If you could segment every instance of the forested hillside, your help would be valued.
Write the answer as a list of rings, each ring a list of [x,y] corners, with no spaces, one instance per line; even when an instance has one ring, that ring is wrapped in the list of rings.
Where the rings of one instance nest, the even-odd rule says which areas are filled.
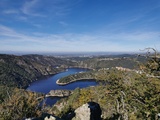
[[[160,60],[159,55],[154,56],[153,54],[150,56],[146,56],[146,61],[149,61],[142,64],[140,64],[140,68],[139,68],[142,72],[138,73],[134,71],[129,71],[114,69],[99,69],[98,71],[94,71],[86,73],[81,73],[62,78],[62,82],[69,82],[69,80],[75,79],[79,79],[85,77],[91,77],[91,76],[100,83],[98,86],[86,88],[87,89],[81,89],[77,88],[70,97],[62,99],[62,100],[57,103],[54,107],[57,111],[54,113],[65,118],[65,114],[71,113],[73,111],[78,107],[89,101],[93,101],[99,103],[101,108],[102,108],[102,118],[105,120],[142,120],[146,119],[153,120],[157,120],[158,118],[158,114],[160,110],[160,76],[154,76],[156,75],[160,75],[160,69],[159,71],[160,64]],[[61,108],[59,108],[59,105],[61,105]]]
[[[68,65],[72,65],[74,64],[68,61],[67,61],[52,57],[39,55],[26,55],[22,56],[8,55],[2,55],[1,53],[0,58],[0,84],[4,85],[13,86],[23,87],[27,86],[32,82],[44,76],[48,75],[52,75],[64,70]]]
[[[29,117],[41,115],[42,111],[39,108],[40,101],[42,101],[44,97],[44,95],[38,93],[34,93],[27,91],[23,89],[18,89],[20,88],[24,88],[30,84],[32,82],[46,76],[55,74],[65,70],[67,66],[75,65],[71,62],[63,60],[53,57],[49,56],[37,55],[25,55],[21,56],[11,55],[1,54],[0,57],[0,105],[1,103],[0,109],[1,113],[0,114],[0,119],[9,120],[14,120],[21,119],[25,117]]]
[[[120,66],[126,68],[135,69],[139,68],[139,64],[141,63],[145,63],[146,61],[145,57],[144,56],[132,55],[125,54],[123,55],[102,56],[96,57],[98,56],[94,57],[86,57],[82,58],[80,57],[70,58],[70,59],[75,61],[77,62],[77,66],[82,67],[90,68],[95,69],[106,68],[110,68]]]
[[[58,109],[57,115],[62,115],[76,109],[78,107],[89,101],[93,101],[99,103],[102,110],[103,119],[108,120],[119,120],[117,119],[125,120],[129,119],[130,120],[142,120],[146,119],[155,120],[160,110],[160,104],[159,106],[160,100],[160,79],[156,78],[148,78],[147,76],[138,74],[133,72],[127,72],[115,70],[111,70],[113,71],[102,71],[98,74],[97,75],[97,80],[102,83],[101,84],[97,86],[93,87],[90,87],[86,89],[78,89],[78,87],[70,97],[60,101],[55,105],[55,109]],[[64,105],[62,109],[59,109],[59,105],[57,104],[62,104]]]
[[[36,55],[19,56],[7,55],[1,55],[0,64],[0,77],[1,81],[0,90],[0,102],[1,104],[0,108],[2,120],[14,120],[32,117],[30,118],[39,117],[44,113],[48,113],[59,117],[65,120],[72,120],[67,118],[80,106],[88,102],[95,102],[99,104],[102,110],[102,120],[142,120],[146,119],[155,120],[160,110],[160,77],[159,79],[160,71],[160,60],[159,55],[148,57],[146,57],[147,59],[142,58],[141,60],[137,61],[132,58],[105,58],[89,58],[84,60],[79,60],[72,62],[51,57]],[[83,66],[85,61],[91,61],[87,63],[92,66],[93,64],[95,69],[88,72],[84,72],[62,78],[62,83],[69,83],[75,80],[85,78],[91,78],[99,82],[99,85],[81,89],[78,88],[73,91],[71,96],[64,98],[59,101],[53,106],[50,107],[43,104],[43,106],[39,106],[40,102],[44,99],[44,95],[30,92],[25,90],[16,88],[16,86],[18,87],[27,85],[35,79],[47,75],[54,74],[61,71],[68,66],[72,66],[87,67]],[[128,62],[126,67],[131,65],[130,61],[139,65],[138,71],[139,70],[142,72],[137,72],[132,69],[131,70],[125,69],[117,69],[113,66],[117,66],[116,62],[125,64],[124,61]],[[108,64],[114,67],[108,68]],[[99,64],[94,64],[97,60]],[[139,62],[145,60],[147,62]],[[114,64],[110,64],[112,61]]]

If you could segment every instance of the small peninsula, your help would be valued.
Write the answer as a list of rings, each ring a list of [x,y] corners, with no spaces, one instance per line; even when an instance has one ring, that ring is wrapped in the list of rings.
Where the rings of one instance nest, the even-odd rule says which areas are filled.
[[[82,72],[75,74],[64,77],[57,80],[56,83],[59,85],[66,85],[73,82],[84,80],[95,80],[94,72],[92,71],[88,71],[90,72]]]

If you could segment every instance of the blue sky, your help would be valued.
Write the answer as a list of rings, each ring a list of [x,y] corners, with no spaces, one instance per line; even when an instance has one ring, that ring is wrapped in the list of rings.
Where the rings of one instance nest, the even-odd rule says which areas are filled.
[[[96,51],[100,52],[134,52],[148,47],[152,47],[160,51],[160,0],[0,0],[0,52],[8,51],[29,52],[96,52]]]

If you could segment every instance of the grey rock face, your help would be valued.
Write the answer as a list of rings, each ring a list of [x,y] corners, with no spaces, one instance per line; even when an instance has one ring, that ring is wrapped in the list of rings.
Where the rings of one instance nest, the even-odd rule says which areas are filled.
[[[66,97],[70,95],[71,95],[72,92],[69,90],[52,90],[45,96],[48,97],[50,96],[55,97]]]
[[[55,116],[51,115],[47,113],[44,113],[40,116],[42,117],[36,118],[26,118],[22,120],[64,120],[62,119],[61,119]]]
[[[47,114],[43,114],[40,120],[42,119],[45,120],[63,120],[57,117],[46,113]]]
[[[101,120],[101,116],[102,112],[100,107],[98,103],[93,102],[89,102],[85,104],[75,110],[75,114],[76,114],[74,118],[71,120]]]

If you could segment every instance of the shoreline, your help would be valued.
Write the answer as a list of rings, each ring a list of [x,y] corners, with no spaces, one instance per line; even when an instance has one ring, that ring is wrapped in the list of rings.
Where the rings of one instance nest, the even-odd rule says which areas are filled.
[[[45,78],[50,77],[57,74],[67,71],[67,69],[74,68],[78,68],[82,69],[80,68],[85,69],[92,70],[92,68],[88,68],[75,66],[74,67],[70,66],[69,66],[64,69],[56,72],[56,73],[45,75],[40,76],[36,76],[36,78],[23,87],[23,89],[25,89],[26,90],[33,82],[41,80]],[[72,82],[66,83],[60,83],[56,81],[56,84],[61,85],[66,85]],[[76,79],[75,81],[71,81],[73,82],[77,81]]]
[[[56,82],[57,85],[61,85],[62,86],[67,85],[74,82],[79,81],[91,80],[95,80],[93,81],[97,80],[93,78],[83,78],[79,79],[73,80],[72,81],[65,83],[60,83],[59,80],[60,80],[59,78]]]
[[[53,73],[55,74],[50,74],[46,75],[38,76],[33,80],[31,81],[33,82],[29,82],[27,86],[26,84],[23,88],[23,89],[27,90],[28,87],[33,83],[37,81],[39,81],[50,77],[59,73]]]
[[[31,81],[33,82],[29,82],[28,85],[24,86],[23,89],[27,90],[28,87],[33,83],[37,81],[44,80],[42,79],[50,78],[50,77],[60,73],[64,72],[69,68],[64,68],[63,70],[57,71],[54,73],[50,73],[46,75],[36,76],[36,78]]]

